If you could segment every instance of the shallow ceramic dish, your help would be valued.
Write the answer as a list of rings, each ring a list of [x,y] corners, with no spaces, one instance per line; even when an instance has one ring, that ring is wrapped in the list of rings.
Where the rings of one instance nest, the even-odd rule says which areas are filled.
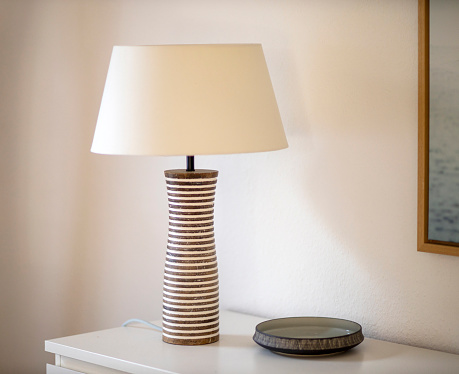
[[[258,324],[253,339],[256,343],[265,348],[277,353],[292,355],[312,356],[333,354],[347,351],[361,343],[364,339],[361,326],[357,323],[350,321],[341,319],[321,317],[294,317],[269,320]]]

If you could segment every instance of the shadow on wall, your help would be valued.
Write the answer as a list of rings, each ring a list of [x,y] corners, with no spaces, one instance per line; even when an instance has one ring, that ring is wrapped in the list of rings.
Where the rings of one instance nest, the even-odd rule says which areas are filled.
[[[103,84],[95,85],[96,76],[104,77],[96,66],[107,65],[97,61],[101,57],[87,53],[89,49],[98,52],[100,40],[110,28],[100,28],[98,33],[92,34],[90,24],[100,24],[95,5],[93,13],[88,12],[83,2],[59,3],[4,2],[0,5],[3,15],[0,36],[2,71],[0,90],[2,105],[1,165],[2,185],[1,202],[2,236],[0,283],[0,316],[11,323],[4,324],[0,340],[0,372],[37,373],[37,367],[44,368],[46,357],[43,351],[43,343],[45,339],[81,331],[83,326],[90,326],[93,315],[90,294],[94,283],[87,278],[98,276],[92,262],[93,250],[88,244],[91,206],[91,179],[97,171],[91,170],[89,148]],[[116,28],[116,17],[112,17],[111,27]]]

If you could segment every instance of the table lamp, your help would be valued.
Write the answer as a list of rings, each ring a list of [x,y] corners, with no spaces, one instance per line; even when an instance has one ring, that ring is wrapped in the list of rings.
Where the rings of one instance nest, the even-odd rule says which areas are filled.
[[[219,309],[218,274],[214,235],[214,198],[218,171],[194,169],[194,155],[245,153],[278,150],[288,146],[261,45],[257,44],[223,44],[212,45],[115,46],[113,49],[91,151],[95,153],[118,155],[135,155],[186,156],[186,169],[165,171],[169,209],[169,227],[163,289],[163,341],[174,344],[197,345],[216,342],[219,338]]]

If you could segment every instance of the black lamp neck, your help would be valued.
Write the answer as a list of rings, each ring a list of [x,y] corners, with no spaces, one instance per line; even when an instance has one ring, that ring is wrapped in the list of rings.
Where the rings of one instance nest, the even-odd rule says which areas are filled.
[[[188,172],[195,171],[194,164],[194,156],[186,156],[186,162],[187,166],[186,171]]]

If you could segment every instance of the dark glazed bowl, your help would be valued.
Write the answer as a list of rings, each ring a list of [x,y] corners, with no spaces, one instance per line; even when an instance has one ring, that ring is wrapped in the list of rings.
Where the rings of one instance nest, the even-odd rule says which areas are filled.
[[[259,345],[274,352],[284,354],[291,355],[312,356],[333,354],[347,351],[361,343],[364,339],[361,326],[357,323],[342,319],[322,317],[294,317],[269,320],[258,324],[253,339]]]

